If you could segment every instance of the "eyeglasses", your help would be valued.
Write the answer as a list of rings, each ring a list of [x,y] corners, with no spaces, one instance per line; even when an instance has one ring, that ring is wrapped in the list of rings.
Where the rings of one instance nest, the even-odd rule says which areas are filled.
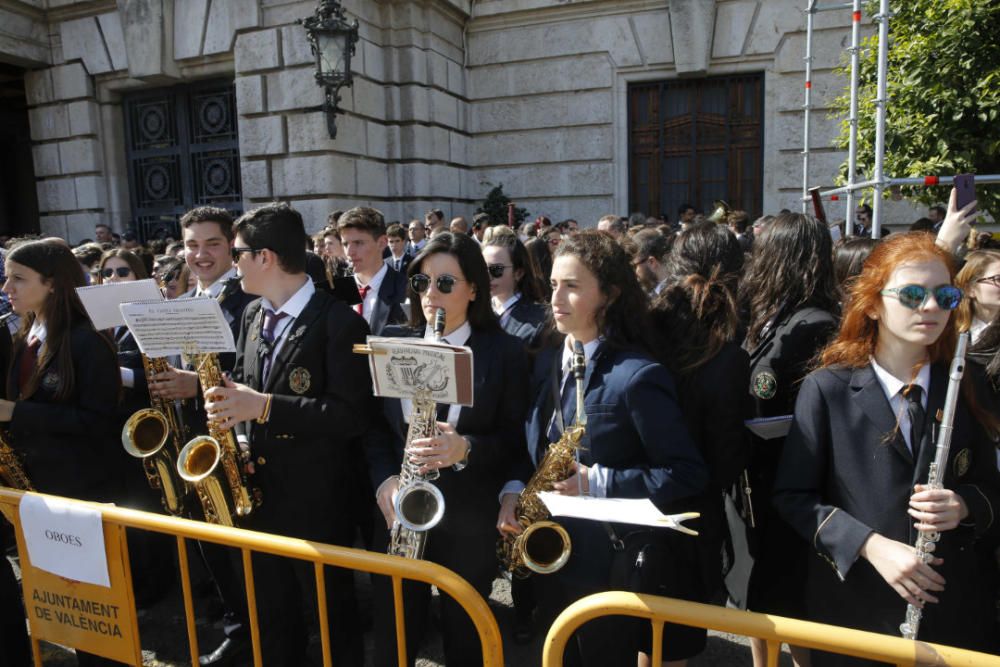
[[[488,264],[488,270],[489,274],[492,278],[497,279],[501,278],[504,274],[507,268],[513,268],[513,265],[495,264]]]
[[[125,278],[133,274],[132,270],[128,267],[120,267],[116,268],[106,268],[102,269],[100,274],[103,278],[107,279],[117,274],[118,278]]]
[[[978,283],[986,283],[990,284],[995,287],[1000,288],[1000,274],[984,277],[976,281]]]
[[[647,263],[650,257],[646,257],[646,258],[635,260],[631,263],[633,267],[639,267],[637,266]]]
[[[233,247],[231,250],[232,261],[235,263],[239,261],[241,254],[248,252],[255,255],[259,250],[247,247]]]
[[[561,238],[559,237],[554,237],[547,239],[547,243],[551,246],[558,246],[561,242]]]
[[[444,274],[437,277],[435,284],[439,292],[443,294],[450,294],[453,290],[456,283],[465,281],[448,274]],[[431,279],[428,275],[420,273],[410,277],[410,286],[415,293],[422,294],[427,292],[430,286]]]
[[[927,302],[928,298],[932,295],[940,308],[944,310],[953,310],[959,306],[963,296],[962,292],[959,288],[949,285],[944,285],[929,289],[920,285],[912,284],[894,288],[883,289],[879,294],[886,295],[895,295],[901,304],[906,307],[912,309],[922,308]]]

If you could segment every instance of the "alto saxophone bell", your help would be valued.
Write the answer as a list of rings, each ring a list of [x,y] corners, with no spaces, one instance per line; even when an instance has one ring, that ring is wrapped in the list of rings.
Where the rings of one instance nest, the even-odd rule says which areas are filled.
[[[414,480],[400,489],[394,500],[394,507],[397,519],[402,527],[412,531],[421,532],[429,530],[437,525],[443,517],[445,509],[445,501],[442,493],[435,485],[423,480]]]
[[[184,481],[178,479],[174,468],[173,455],[166,446],[171,434],[171,426],[168,417],[157,408],[143,408],[133,413],[123,426],[121,437],[123,447],[128,454],[142,461],[144,470],[152,488],[162,491],[161,504],[169,514],[180,515],[183,511],[183,504],[186,491]]]
[[[515,541],[514,548],[517,552],[517,556],[523,566],[536,574],[549,574],[557,571],[565,565],[571,553],[571,539],[564,527],[552,521],[542,520],[531,523]]]
[[[188,442],[181,451],[176,464],[177,472],[181,478],[195,489],[204,511],[206,522],[229,526],[234,526],[233,518],[236,514],[232,508],[231,496],[227,492],[222,467],[223,454],[221,445],[211,436],[197,436]]]

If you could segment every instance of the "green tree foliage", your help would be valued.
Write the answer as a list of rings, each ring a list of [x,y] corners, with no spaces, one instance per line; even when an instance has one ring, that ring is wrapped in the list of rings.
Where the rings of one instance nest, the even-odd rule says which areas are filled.
[[[504,194],[502,183],[491,190],[480,208],[476,210],[476,213],[486,213],[489,218],[489,226],[504,224],[508,223],[508,205],[511,200]],[[528,218],[529,214],[526,209],[515,207],[514,212],[514,218],[515,228]]]
[[[909,177],[963,173],[1000,174],[1000,0],[893,0],[890,33],[885,171],[886,177]],[[876,119],[878,34],[863,41],[860,72],[858,155],[859,180],[873,175]],[[928,204],[947,200],[948,188],[920,188],[904,189],[904,195]],[[976,188],[980,210],[1000,211],[1000,187],[982,186]],[[837,116],[844,119],[839,143],[848,147],[849,83],[846,94],[835,102]],[[865,7],[867,16],[878,14],[879,2],[868,0]],[[847,162],[841,168],[841,183],[846,182]],[[846,81],[850,80],[849,66],[840,70]]]

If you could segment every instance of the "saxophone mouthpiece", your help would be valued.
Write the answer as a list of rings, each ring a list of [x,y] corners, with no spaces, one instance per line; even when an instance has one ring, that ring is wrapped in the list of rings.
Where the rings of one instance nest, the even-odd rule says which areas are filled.
[[[438,308],[435,314],[434,331],[435,337],[439,339],[443,337],[446,324],[446,313],[444,308]]]
[[[573,370],[575,380],[584,380],[586,369],[586,359],[583,344],[579,341],[574,341]]]

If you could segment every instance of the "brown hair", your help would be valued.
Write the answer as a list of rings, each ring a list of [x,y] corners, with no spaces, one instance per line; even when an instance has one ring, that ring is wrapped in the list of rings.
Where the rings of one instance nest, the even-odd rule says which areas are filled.
[[[106,263],[111,258],[116,257],[123,260],[129,267],[135,276],[136,280],[147,279],[149,275],[142,260],[132,251],[125,249],[113,249],[104,253],[100,260],[98,278],[98,284],[103,284],[104,281],[102,273]]]
[[[367,232],[377,239],[386,234],[386,226],[383,214],[379,210],[368,207],[356,207],[346,211],[341,215],[337,224],[337,229],[341,232],[346,229],[352,229]]]
[[[955,285],[961,289],[966,297],[960,303],[955,315],[955,325],[958,331],[965,331],[970,328],[975,312],[975,303],[970,293],[978,280],[984,277],[985,272],[989,264],[996,261],[1000,261],[1000,251],[994,250],[978,250],[966,254],[966,263],[954,278]]]
[[[230,212],[223,208],[208,206],[202,206],[193,209],[184,214],[180,220],[181,229],[187,229],[194,224],[208,222],[214,222],[219,225],[221,231],[227,240],[232,241],[234,237],[233,224],[233,218]]]

